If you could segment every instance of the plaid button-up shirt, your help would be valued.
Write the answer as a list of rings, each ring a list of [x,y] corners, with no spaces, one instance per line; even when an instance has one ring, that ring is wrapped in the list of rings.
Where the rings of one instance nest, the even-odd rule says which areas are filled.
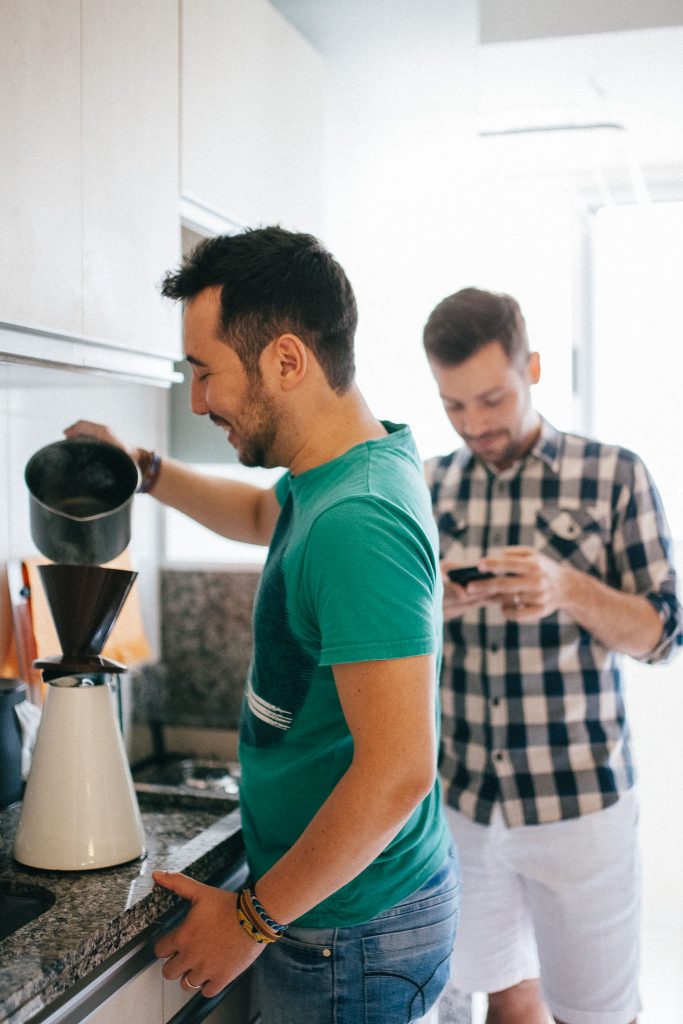
[[[441,772],[445,779],[448,802],[475,821],[486,824],[498,802],[509,826],[544,823],[579,816],[611,805],[635,780],[618,657],[561,611],[529,624],[506,620],[498,605],[468,611],[446,624],[442,684]],[[474,564],[482,555],[510,545],[526,545],[587,573],[624,593],[644,595],[659,612],[662,622],[661,642],[642,660],[652,663],[665,659],[683,641],[669,533],[657,491],[642,461],[630,451],[556,430],[544,420],[538,441],[525,457],[507,470],[495,474],[465,449],[427,461],[426,472],[440,535],[441,558],[464,564]]]

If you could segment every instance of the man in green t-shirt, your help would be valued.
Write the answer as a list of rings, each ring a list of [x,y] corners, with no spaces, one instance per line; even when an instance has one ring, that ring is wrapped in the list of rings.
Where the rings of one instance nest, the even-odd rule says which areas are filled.
[[[240,728],[241,812],[252,885],[238,894],[206,886],[181,875],[156,871],[154,880],[193,903],[184,922],[156,944],[165,976],[211,997],[254,962],[263,1024],[314,1022],[396,1024],[420,1020],[432,1009],[446,981],[457,916],[458,869],[442,813],[436,772],[441,589],[436,531],[419,458],[408,428],[375,419],[355,383],[353,345],[357,316],[354,294],[342,268],[314,237],[272,227],[206,240],[164,281],[163,294],[184,303],[184,349],[192,370],[192,409],[224,430],[243,465],[287,468],[272,490],[205,476],[177,462],[136,448],[143,489],[225,536],[270,546],[254,608],[254,652],[244,697]],[[107,428],[79,420],[66,435],[92,434],[117,443]]]

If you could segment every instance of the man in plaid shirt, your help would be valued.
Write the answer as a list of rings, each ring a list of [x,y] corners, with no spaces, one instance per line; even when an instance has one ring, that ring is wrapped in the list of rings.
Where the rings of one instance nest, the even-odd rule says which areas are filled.
[[[445,586],[446,639],[442,683],[442,767],[450,820],[462,861],[464,898],[453,964],[454,982],[464,992],[489,992],[489,1024],[547,1024],[547,1006],[562,1024],[629,1024],[638,1012],[639,879],[635,777],[619,664],[623,653],[652,664],[669,657],[681,642],[682,634],[669,534],[657,491],[642,461],[630,451],[556,430],[533,409],[530,387],[540,379],[539,353],[530,352],[521,309],[512,297],[468,288],[442,301],[431,314],[424,331],[425,350],[447,415],[466,446],[426,464],[439,533]],[[448,570],[471,565],[492,576],[462,585],[449,579]]]

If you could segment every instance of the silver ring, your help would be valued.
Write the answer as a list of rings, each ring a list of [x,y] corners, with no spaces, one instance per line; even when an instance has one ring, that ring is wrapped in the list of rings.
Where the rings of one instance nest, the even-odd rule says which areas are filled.
[[[519,593],[514,593],[512,599],[512,605],[515,610],[520,608],[522,603]]]
[[[182,979],[190,989],[196,990],[200,990],[203,986],[202,984],[196,985],[190,982],[188,978],[187,973],[183,975]]]

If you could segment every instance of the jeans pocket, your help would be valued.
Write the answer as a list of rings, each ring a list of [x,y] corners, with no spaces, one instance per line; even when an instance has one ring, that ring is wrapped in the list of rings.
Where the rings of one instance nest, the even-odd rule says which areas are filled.
[[[286,962],[286,970],[292,973],[301,972],[308,973],[317,971],[323,973],[328,966],[333,946],[332,939],[328,945],[317,942],[308,941],[286,933],[271,950],[272,958],[282,957]]]
[[[405,920],[400,921],[404,930],[365,936],[362,941],[363,951],[365,998],[365,1024],[407,1024],[420,1019],[437,1000],[448,980],[451,954],[455,937],[457,916],[456,903],[454,898],[450,903],[441,902],[433,908],[431,921],[427,921],[419,927],[405,929]],[[422,910],[421,919],[426,920]]]
[[[330,1021],[334,1012],[334,996],[335,962],[332,943],[325,945],[298,939],[285,935],[276,943],[267,947],[252,967],[252,978],[264,1024],[293,1024],[300,1021],[323,1022]]]

